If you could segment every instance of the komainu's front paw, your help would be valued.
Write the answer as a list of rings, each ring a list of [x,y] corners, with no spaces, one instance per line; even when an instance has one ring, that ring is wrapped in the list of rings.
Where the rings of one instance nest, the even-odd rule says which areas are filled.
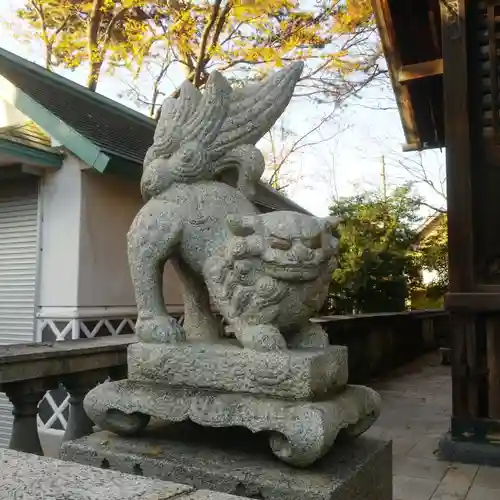
[[[173,317],[169,316],[156,316],[149,318],[143,318],[139,317],[136,323],[135,331],[140,341],[148,343],[167,343],[172,344],[184,342],[186,339],[185,331]]]
[[[320,325],[316,323],[308,323],[294,336],[290,339],[289,346],[290,348],[303,349],[311,348],[318,349],[325,349],[329,344],[329,339],[328,335]]]
[[[279,329],[271,325],[256,325],[254,326],[246,326],[236,331],[236,335],[243,347],[258,351],[287,350],[287,344]]]

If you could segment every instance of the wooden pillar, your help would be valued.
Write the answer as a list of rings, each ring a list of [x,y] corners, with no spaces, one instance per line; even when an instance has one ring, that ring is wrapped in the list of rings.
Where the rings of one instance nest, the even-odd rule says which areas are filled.
[[[496,39],[500,26],[500,0],[450,0],[441,2],[443,57],[444,72],[445,132],[446,136],[450,285],[446,305],[451,314],[453,401],[452,436],[461,440],[494,442],[493,436],[500,427],[500,231],[495,227],[500,217],[500,103],[497,72],[500,62],[500,41]]]
[[[470,387],[470,375],[474,370],[475,348],[474,340],[475,334],[473,314],[454,311],[453,302],[455,294],[469,293],[473,292],[473,246],[471,170],[471,135],[469,125],[469,106],[467,54],[467,35],[464,19],[468,4],[467,0],[456,0],[441,4],[442,28],[443,74],[446,150],[449,242],[449,263],[450,293],[446,301],[451,310],[452,353],[453,417],[478,416],[474,387]]]

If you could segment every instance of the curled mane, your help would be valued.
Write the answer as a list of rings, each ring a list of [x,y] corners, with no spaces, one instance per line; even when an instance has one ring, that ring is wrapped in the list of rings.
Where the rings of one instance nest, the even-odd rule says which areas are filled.
[[[207,261],[204,272],[210,294],[227,313],[227,317],[242,317],[266,310],[270,321],[278,311],[278,305],[287,292],[286,284],[276,279],[266,275],[262,267],[262,262],[259,256],[242,251],[245,245],[244,238],[240,238],[237,245],[231,245],[231,251],[225,252],[223,256],[216,256]]]

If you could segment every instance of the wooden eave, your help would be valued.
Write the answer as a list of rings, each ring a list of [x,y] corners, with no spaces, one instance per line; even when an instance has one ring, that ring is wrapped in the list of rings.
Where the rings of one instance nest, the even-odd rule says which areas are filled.
[[[439,0],[372,0],[376,21],[393,86],[406,140],[405,150],[417,150],[444,147],[443,72],[443,65],[441,39],[441,21]]]

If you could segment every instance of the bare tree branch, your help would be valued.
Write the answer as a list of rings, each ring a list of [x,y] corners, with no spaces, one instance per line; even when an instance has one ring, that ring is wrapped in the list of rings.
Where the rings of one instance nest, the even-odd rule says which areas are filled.
[[[283,169],[290,160],[292,156],[305,149],[310,148],[322,143],[329,142],[347,129],[347,126],[326,137],[322,137],[319,130],[337,114],[337,109],[320,118],[322,119],[313,127],[295,139],[288,148],[286,145],[286,138],[292,134],[285,128],[282,121],[279,122],[280,130],[281,147],[279,152],[277,151],[278,145],[275,128],[271,129],[268,135],[271,148],[271,158],[267,168],[272,172],[268,183],[278,190],[283,189],[282,176]],[[318,134],[320,138],[313,140],[306,140],[314,134]]]
[[[419,184],[424,186],[439,199],[442,203],[438,204],[429,202],[428,200],[423,200],[422,205],[438,213],[446,213],[447,194],[445,185],[446,179],[443,164],[436,159],[436,162],[439,166],[436,177],[431,175],[429,168],[424,159],[424,155],[421,151],[414,154],[404,153],[406,154],[396,153],[389,156],[395,167],[404,171],[407,175],[415,184]]]

